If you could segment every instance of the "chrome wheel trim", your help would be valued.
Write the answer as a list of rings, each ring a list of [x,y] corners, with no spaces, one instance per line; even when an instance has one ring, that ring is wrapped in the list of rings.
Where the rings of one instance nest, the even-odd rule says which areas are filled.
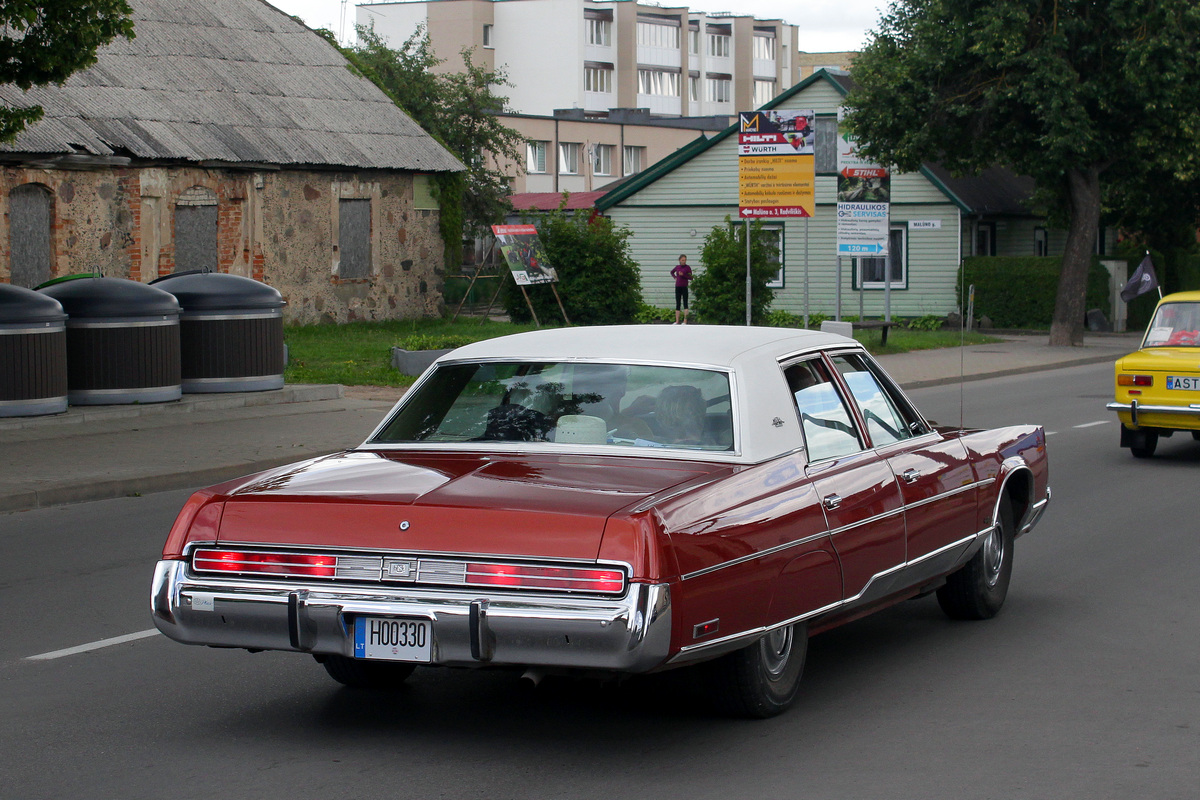
[[[777,679],[782,675],[790,660],[793,643],[793,626],[787,626],[767,633],[760,641],[760,653],[763,666],[769,678],[773,680]]]
[[[983,544],[982,551],[985,582],[990,587],[994,587],[999,579],[1005,555],[1004,550],[1005,546],[1003,532],[1001,526],[996,525]]]

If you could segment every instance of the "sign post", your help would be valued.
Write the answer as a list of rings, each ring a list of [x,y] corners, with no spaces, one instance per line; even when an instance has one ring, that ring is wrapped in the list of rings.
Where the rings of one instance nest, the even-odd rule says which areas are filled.
[[[890,174],[886,168],[863,159],[858,155],[856,142],[845,133],[843,110],[838,111],[838,146],[837,157],[838,179],[837,208],[837,255],[859,259],[859,292],[861,305],[863,286],[862,258],[882,258],[884,262],[885,316],[890,318],[890,292],[891,274],[889,253],[890,203]]]
[[[759,110],[739,113],[738,163],[739,175],[739,217],[746,222],[746,325],[751,323],[751,313],[750,224],[752,219],[812,218],[815,208],[815,111],[810,110]]]

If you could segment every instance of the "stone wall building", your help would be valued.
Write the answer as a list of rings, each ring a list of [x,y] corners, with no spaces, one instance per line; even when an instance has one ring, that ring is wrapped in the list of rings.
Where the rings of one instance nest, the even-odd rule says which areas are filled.
[[[63,86],[26,91],[0,85],[0,101],[19,106],[39,103],[46,116],[0,150],[0,280],[27,287],[64,275],[91,271],[145,282],[175,271],[203,268],[262,280],[284,293],[288,321],[307,322],[427,316],[438,312],[441,302],[443,245],[429,179],[436,173],[461,170],[463,166],[368,81],[351,73],[338,51],[317,34],[260,0],[133,0],[136,39],[118,40],[101,50],[96,66],[72,76]]]

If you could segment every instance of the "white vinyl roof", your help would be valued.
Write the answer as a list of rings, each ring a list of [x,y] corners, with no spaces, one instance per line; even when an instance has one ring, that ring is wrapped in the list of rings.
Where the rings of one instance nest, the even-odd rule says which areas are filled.
[[[633,325],[621,326],[572,327],[542,330],[491,339],[462,347],[443,357],[444,360],[509,359],[537,359],[562,360],[579,359],[624,362],[668,362],[728,369],[735,366],[741,358],[766,357],[774,360],[787,354],[818,348],[845,345],[858,345],[855,340],[829,333],[783,328],[692,325]]]
[[[461,347],[441,357],[435,364],[485,360],[561,362],[578,361],[693,367],[727,372],[730,377],[736,434],[735,451],[721,452],[599,446],[588,446],[587,453],[597,455],[607,451],[615,455],[758,463],[804,447],[794,400],[789,392],[780,363],[794,356],[827,349],[864,351],[856,340],[833,334],[795,329],[696,325],[586,326],[550,329],[495,338]],[[529,452],[567,453],[562,443],[523,442],[520,449]],[[512,452],[513,444],[472,443],[470,447]],[[468,446],[439,444],[437,449]],[[386,418],[376,432],[386,426]]]

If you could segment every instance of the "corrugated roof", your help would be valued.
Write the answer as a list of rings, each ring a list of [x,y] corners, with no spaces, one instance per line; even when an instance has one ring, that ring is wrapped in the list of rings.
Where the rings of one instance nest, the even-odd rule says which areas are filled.
[[[136,39],[119,39],[99,51],[97,65],[73,76],[61,87],[41,87],[24,92],[12,85],[0,85],[0,100],[13,106],[42,105],[45,117],[0,151],[39,154],[89,153],[97,156],[123,155],[149,159],[240,162],[431,171],[461,171],[461,163],[429,136],[372,83],[350,72],[342,55],[318,35],[262,0],[131,0]]]

